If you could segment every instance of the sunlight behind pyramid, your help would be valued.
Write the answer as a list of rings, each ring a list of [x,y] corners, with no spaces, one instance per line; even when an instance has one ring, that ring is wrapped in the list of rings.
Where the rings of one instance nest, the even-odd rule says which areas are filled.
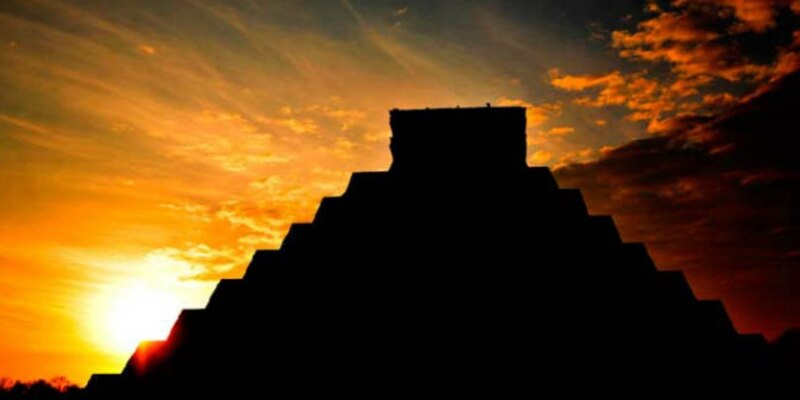
[[[737,373],[759,368],[765,342],[759,335],[738,335],[720,302],[696,299],[681,271],[657,271],[643,244],[622,242],[611,217],[589,215],[579,190],[559,188],[549,169],[526,166],[525,108],[474,108],[391,111],[393,165],[388,172],[355,172],[342,196],[323,198],[313,222],[293,224],[280,249],[257,251],[243,279],[221,281],[204,310],[183,310],[167,341],[142,343],[120,375],[94,375],[88,389],[98,397],[144,396],[157,393],[239,395],[250,393],[371,395],[436,393],[463,394],[511,392],[564,379],[583,381],[589,377],[658,376],[679,369],[685,373]]]

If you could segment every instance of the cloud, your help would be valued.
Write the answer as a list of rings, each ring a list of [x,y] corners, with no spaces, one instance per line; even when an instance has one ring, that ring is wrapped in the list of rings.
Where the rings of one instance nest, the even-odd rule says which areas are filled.
[[[687,0],[671,2],[671,7],[665,9],[652,2],[648,3],[649,17],[637,25],[634,31],[613,31],[611,45],[621,57],[656,64],[667,63],[672,74],[642,70],[624,73],[618,70],[606,73],[573,75],[554,68],[549,71],[549,82],[553,87],[579,95],[573,101],[575,105],[591,108],[624,107],[630,111],[625,119],[646,124],[648,132],[658,134],[673,130],[685,116],[712,115],[749,98],[748,89],[757,94],[771,82],[800,69],[800,30],[793,33],[785,27],[778,28],[771,25],[778,11],[790,4],[784,1],[756,1],[752,2]],[[747,42],[740,33],[731,34],[730,26],[734,11],[741,23],[751,24],[751,30],[761,34],[767,27],[775,28],[779,45],[763,36],[748,36]],[[753,63],[744,51],[760,41],[773,54]]]
[[[559,69],[551,69],[549,72],[551,85],[557,88],[568,91],[583,91],[587,89],[600,86],[605,87],[610,87],[619,85],[625,82],[619,70],[607,74],[595,75],[563,75]]]
[[[800,301],[800,296],[794,288],[800,281],[800,263],[793,257],[800,242],[800,215],[796,206],[800,200],[800,160],[795,155],[800,139],[786,128],[798,124],[792,101],[800,88],[800,74],[794,73],[772,83],[757,95],[714,116],[686,116],[670,120],[670,126],[659,136],[638,140],[603,152],[599,160],[584,164],[564,166],[556,172],[562,186],[582,188],[594,213],[613,213],[626,240],[647,242],[659,266],[666,269],[680,268],[686,271],[700,297],[721,296],[731,308],[736,325],[745,332],[765,328],[768,334],[776,335],[788,325],[800,325],[800,318],[793,310]]]
[[[776,17],[780,9],[788,7],[796,13],[800,13],[800,1],[796,0],[677,0],[673,2],[677,6],[683,6],[693,4],[701,4],[715,5],[732,11],[735,18],[741,22],[740,26],[735,27],[737,31],[751,30],[755,32],[763,33],[769,29],[774,28],[776,24]]]
[[[340,130],[344,131],[348,130],[359,123],[365,120],[367,116],[366,112],[362,110],[348,109],[328,109],[323,111],[323,114],[328,117],[335,119],[340,123]]]
[[[684,78],[688,78],[706,75],[716,77],[735,82],[745,78],[762,77],[768,72],[768,66],[754,63],[742,54],[738,47],[726,39],[725,35],[714,30],[716,16],[681,8],[686,6],[687,2],[677,2],[678,9],[673,11],[657,11],[655,16],[638,24],[637,28],[634,32],[620,30],[612,32],[612,45],[622,57],[654,63],[663,62],[669,64],[674,72]]]
[[[582,95],[574,100],[575,104],[586,107],[595,108],[614,106],[623,106],[632,112],[626,117],[632,121],[652,121],[661,119],[662,115],[673,112],[678,108],[682,98],[687,96],[683,93],[692,83],[686,82],[681,85],[666,85],[653,78],[649,78],[642,72],[623,75],[618,70],[604,75],[567,75],[552,69],[550,73],[551,82],[555,87],[572,92],[595,91],[594,95]]]
[[[596,150],[590,147],[586,147],[578,150],[564,153],[558,158],[558,163],[554,164],[554,168],[560,168],[568,165],[581,164],[587,163],[593,161],[596,155]]]
[[[201,242],[189,241],[168,246],[162,246],[147,253],[144,263],[176,274],[183,281],[211,281],[224,278],[241,277],[255,249],[278,248],[292,223],[311,220],[322,196],[332,192],[341,192],[343,184],[331,181],[346,180],[347,176],[326,170],[316,174],[316,179],[311,182],[283,175],[272,175],[252,180],[247,186],[247,195],[217,202],[200,204],[192,202],[162,203],[159,208],[175,213],[176,217],[199,223],[194,226],[205,231],[200,237]]]
[[[227,247],[212,247],[204,243],[192,244],[183,247],[165,247],[154,250],[145,256],[144,263],[155,265],[177,271],[182,275],[182,279],[193,280],[218,280],[225,277],[240,276],[243,269],[249,261],[252,254],[251,249]]]
[[[514,99],[503,97],[496,102],[499,106],[511,106],[526,107],[526,112],[527,124],[529,128],[539,127],[553,118],[559,116],[562,110],[562,106],[555,103],[545,103],[537,105],[527,101],[519,99]]]
[[[677,79],[671,84],[670,89],[678,98],[683,98],[700,94],[700,89],[712,83],[714,79],[710,76],[706,75],[698,75],[700,76],[684,77]]]
[[[543,150],[537,150],[528,157],[528,165],[543,165],[548,163],[553,157],[553,153]]]
[[[147,55],[152,56],[156,54],[157,52],[155,48],[149,45],[142,44],[137,47],[139,51]]]
[[[722,109],[727,108],[738,103],[738,99],[733,95],[729,93],[725,92],[724,93],[710,94],[704,96],[702,101],[704,106],[714,109]]]
[[[206,109],[198,112],[180,112],[173,115],[183,121],[180,125],[168,120],[155,122],[146,132],[160,140],[165,151],[187,163],[205,164],[220,168],[228,172],[239,173],[246,173],[255,168],[270,164],[284,164],[289,162],[295,157],[284,147],[274,141],[274,135],[268,132],[273,129],[282,128],[289,132],[303,134],[315,131],[317,127],[313,121],[290,118],[271,117],[260,114],[249,116],[236,112]]]
[[[87,158],[87,154],[108,154],[107,150],[97,143],[76,135],[65,135],[63,131],[49,124],[35,121],[15,116],[0,113],[0,128],[6,137],[35,148],[48,150],[81,159]]]
[[[743,23],[743,29],[750,29],[757,32],[763,32],[775,25],[776,6],[779,1],[771,0],[680,0],[675,2],[676,5],[684,5],[689,3],[706,4],[712,4],[732,9],[735,17]]]
[[[234,226],[241,226],[252,232],[264,235],[269,235],[276,229],[291,223],[282,219],[276,219],[276,214],[279,210],[273,210],[270,216],[254,204],[237,201],[229,201],[222,204],[219,210],[214,213],[215,217],[219,219],[224,220]],[[277,233],[271,236],[280,236]]]
[[[650,133],[661,133],[671,130],[673,125],[686,115],[706,115],[715,113],[738,104],[744,98],[719,88],[710,88],[715,81],[710,75],[676,76],[668,80],[650,76],[648,70],[626,74],[616,71],[605,74],[581,75],[570,75],[553,68],[549,73],[550,83],[557,88],[580,95],[572,101],[577,105],[592,108],[619,106],[627,108],[630,112],[626,118],[631,121],[639,121],[646,122]],[[793,40],[790,44],[779,49],[773,64],[762,68],[764,77],[771,77],[765,82],[759,81],[763,88],[756,85],[753,93],[759,93],[772,82],[796,71],[800,70],[800,30],[793,34]]]
[[[570,126],[557,126],[540,133],[549,136],[564,136],[572,134],[575,132],[575,128]]]
[[[250,193],[245,198],[224,201],[219,203],[213,214],[216,219],[224,222],[237,230],[237,243],[244,245],[252,251],[258,248],[278,248],[291,223],[311,220],[320,200],[324,195],[341,191],[349,175],[340,174],[330,170],[318,173],[313,180],[274,175],[254,180],[249,185]]]
[[[770,80],[774,81],[794,72],[800,70],[800,30],[793,32],[793,40],[789,45],[779,50],[779,52],[772,71]]]
[[[295,133],[302,134],[316,133],[319,129],[317,123],[312,119],[283,118],[265,117],[260,117],[259,121],[267,125],[269,125],[286,128]]]
[[[208,206],[190,203],[187,202],[182,204],[166,203],[161,204],[160,207],[177,212],[184,213],[194,220],[206,223],[211,222],[210,209]]]

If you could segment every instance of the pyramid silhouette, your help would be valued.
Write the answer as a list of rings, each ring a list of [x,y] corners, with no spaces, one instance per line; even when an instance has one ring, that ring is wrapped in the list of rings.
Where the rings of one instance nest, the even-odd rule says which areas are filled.
[[[720,301],[696,299],[681,271],[657,271],[643,243],[623,243],[611,217],[589,215],[579,190],[559,188],[549,169],[526,166],[526,109],[515,107],[391,110],[393,164],[388,172],[355,172],[342,196],[323,198],[313,222],[293,224],[279,250],[257,250],[243,278],[221,280],[205,309],[182,311],[166,341],[142,342],[120,375],[93,375],[87,390],[97,398],[145,398],[157,395],[217,395],[225,397],[253,397],[253,392],[280,395],[346,394],[352,396],[441,394],[512,393],[543,385],[670,375],[732,377],[751,373],[762,367],[766,344],[761,335],[738,335]]]

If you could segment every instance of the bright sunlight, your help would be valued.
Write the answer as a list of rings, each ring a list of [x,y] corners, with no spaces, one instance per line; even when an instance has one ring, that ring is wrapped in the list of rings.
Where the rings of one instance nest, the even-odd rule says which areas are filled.
[[[135,284],[131,286],[123,288],[103,306],[102,320],[97,328],[102,328],[102,342],[108,350],[115,353],[130,354],[134,351],[140,342],[144,340],[161,340],[167,337],[181,307],[179,299],[168,291],[155,289],[144,284]]]
[[[107,357],[108,362],[101,372],[117,372],[123,367],[142,340],[165,340],[181,310],[187,308],[203,308],[216,285],[216,281],[201,281],[181,279],[192,271],[192,266],[183,260],[175,259],[166,254],[151,252],[142,254],[124,255],[88,253],[75,255],[85,264],[100,266],[106,269],[112,268],[128,276],[102,282],[87,288],[88,295],[83,297],[78,307],[85,313],[80,318],[88,345]]]

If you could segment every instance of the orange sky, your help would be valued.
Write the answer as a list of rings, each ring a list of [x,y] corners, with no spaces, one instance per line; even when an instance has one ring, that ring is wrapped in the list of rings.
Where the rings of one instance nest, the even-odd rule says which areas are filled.
[[[218,278],[241,276],[254,249],[277,247],[291,222],[310,219],[321,196],[339,194],[352,171],[388,168],[389,108],[497,104],[529,106],[529,163],[557,165],[593,160],[615,146],[659,132],[676,115],[687,112],[708,113],[735,103],[761,83],[778,75],[785,59],[737,59],[702,29],[647,2],[626,0],[611,8],[572,2],[466,2],[456,5],[387,1],[294,2],[264,1],[127,1],[5,0],[0,6],[0,289],[0,375],[24,380],[63,374],[82,385],[93,372],[118,372],[133,349],[108,337],[118,322],[111,314],[132,307],[119,299],[159,299],[167,312],[152,324],[165,327],[182,307],[203,307]],[[800,10],[797,2],[764,1],[762,8],[742,8],[736,1],[719,1],[740,30],[759,35],[774,28],[777,14]],[[684,52],[680,43],[699,44],[706,54]],[[715,70],[714,55],[729,61],[727,68]]]

